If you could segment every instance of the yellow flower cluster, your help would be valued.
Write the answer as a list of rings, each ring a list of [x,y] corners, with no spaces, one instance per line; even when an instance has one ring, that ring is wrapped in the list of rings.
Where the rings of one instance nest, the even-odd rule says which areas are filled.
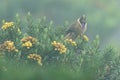
[[[71,39],[67,39],[64,41],[66,41],[72,45],[73,46],[77,46],[76,42]]]
[[[22,46],[24,46],[28,48],[28,49],[32,47],[32,46],[37,40],[34,38],[30,36],[28,36],[21,39],[22,44],[23,42]]]
[[[39,65],[42,65],[42,57],[40,55],[36,54],[30,54],[26,57],[29,59],[31,59],[37,61]]]
[[[55,41],[54,40],[51,44],[56,48],[54,49],[60,52],[60,54],[65,53],[66,53],[67,48],[61,43]]]
[[[4,43],[0,45],[0,49],[2,50],[6,50],[10,52],[11,51],[19,52],[17,51],[19,50],[15,48],[14,43],[15,42],[9,41],[5,41]]]
[[[83,35],[83,40],[88,42],[89,40],[89,38],[85,35]]]
[[[2,27],[3,30],[7,30],[6,29],[13,26],[15,24],[12,22],[5,22]]]
[[[26,42],[22,44],[22,46],[26,46],[29,50],[30,47],[32,47],[32,43],[29,41]]]

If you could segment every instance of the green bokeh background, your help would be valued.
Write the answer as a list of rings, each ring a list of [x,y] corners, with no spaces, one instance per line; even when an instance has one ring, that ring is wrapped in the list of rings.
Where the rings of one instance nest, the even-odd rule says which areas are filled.
[[[48,20],[48,21],[53,20],[54,24],[54,25],[59,26],[63,25],[67,20],[69,23],[70,24],[83,14],[84,14],[87,16],[88,28],[86,33],[90,38],[91,40],[94,39],[95,35],[100,35],[101,42],[101,46],[105,46],[106,44],[110,44],[114,46],[119,49],[120,42],[119,44],[120,38],[119,39],[120,31],[119,33],[120,27],[119,29],[120,22],[119,24],[120,18],[120,1],[118,0],[0,0],[0,26],[2,26],[2,20],[4,19],[7,21],[12,21],[17,13],[19,14],[21,19],[23,20],[26,18],[27,12],[31,12],[33,18],[38,19],[44,16],[46,16]]]

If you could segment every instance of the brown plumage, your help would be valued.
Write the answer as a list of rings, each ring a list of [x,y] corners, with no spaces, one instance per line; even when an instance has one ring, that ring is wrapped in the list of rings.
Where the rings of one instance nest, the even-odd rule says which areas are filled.
[[[65,39],[71,39],[75,40],[78,36],[82,36],[86,30],[87,29],[86,16],[84,15],[82,16],[80,17],[82,18],[79,18],[72,24],[71,25],[68,29],[65,34]]]

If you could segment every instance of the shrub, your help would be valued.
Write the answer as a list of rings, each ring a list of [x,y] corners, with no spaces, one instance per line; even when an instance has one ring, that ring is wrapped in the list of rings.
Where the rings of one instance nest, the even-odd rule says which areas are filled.
[[[26,22],[23,22],[20,20],[18,15],[16,16],[15,21],[11,22],[9,22],[3,21],[3,25],[0,30],[0,66],[0,71],[1,79],[3,80],[10,79],[8,80],[19,79],[23,79],[32,80],[36,79],[47,80],[56,80],[54,79],[61,80],[91,80],[99,80],[97,79],[104,80],[108,80],[107,79],[111,80],[115,79],[119,80],[120,78],[116,76],[118,76],[120,67],[119,62],[119,56],[115,56],[118,55],[115,53],[117,53],[112,47],[108,47],[103,50],[100,49],[100,40],[98,34],[95,39],[96,40],[90,41],[88,36],[84,35],[83,38],[79,37],[74,41],[71,39],[64,40],[64,34],[66,27],[66,26],[55,27],[52,21],[49,23],[46,22],[46,18],[44,17],[37,22],[37,21],[33,20],[29,12],[27,16]]]

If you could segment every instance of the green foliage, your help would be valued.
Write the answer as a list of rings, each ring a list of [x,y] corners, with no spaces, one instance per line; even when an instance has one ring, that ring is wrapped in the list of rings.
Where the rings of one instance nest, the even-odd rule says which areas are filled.
[[[100,49],[100,40],[98,34],[96,37],[93,41],[85,41],[84,38],[77,38],[75,42],[78,45],[71,45],[74,43],[69,43],[64,40],[64,33],[66,29],[66,26],[55,27],[52,21],[51,20],[48,24],[46,21],[46,17],[43,17],[43,18],[36,21],[33,19],[30,13],[28,13],[28,15],[26,19],[25,25],[24,26],[19,17],[17,14],[13,25],[5,30],[4,31],[1,27],[0,32],[1,32],[0,37],[0,79],[3,80],[7,80],[7,79],[11,80],[15,79],[16,80],[21,80],[19,79],[26,80],[33,80],[37,79],[46,80],[94,80],[102,80],[106,79],[112,80],[114,79],[119,80],[120,78],[118,77],[120,69],[119,65],[120,61],[119,56],[115,56],[117,52],[112,48],[108,47],[103,50]],[[13,41],[8,43],[10,43],[14,42],[14,47],[10,45],[12,44],[6,46],[4,42],[7,41]],[[65,52],[63,53],[58,50],[62,48],[64,50],[65,48]],[[36,54],[38,55],[31,56],[29,55],[32,54]],[[55,46],[59,44],[60,48]],[[57,48],[56,50],[54,49]],[[18,51],[15,50],[17,49]]]

